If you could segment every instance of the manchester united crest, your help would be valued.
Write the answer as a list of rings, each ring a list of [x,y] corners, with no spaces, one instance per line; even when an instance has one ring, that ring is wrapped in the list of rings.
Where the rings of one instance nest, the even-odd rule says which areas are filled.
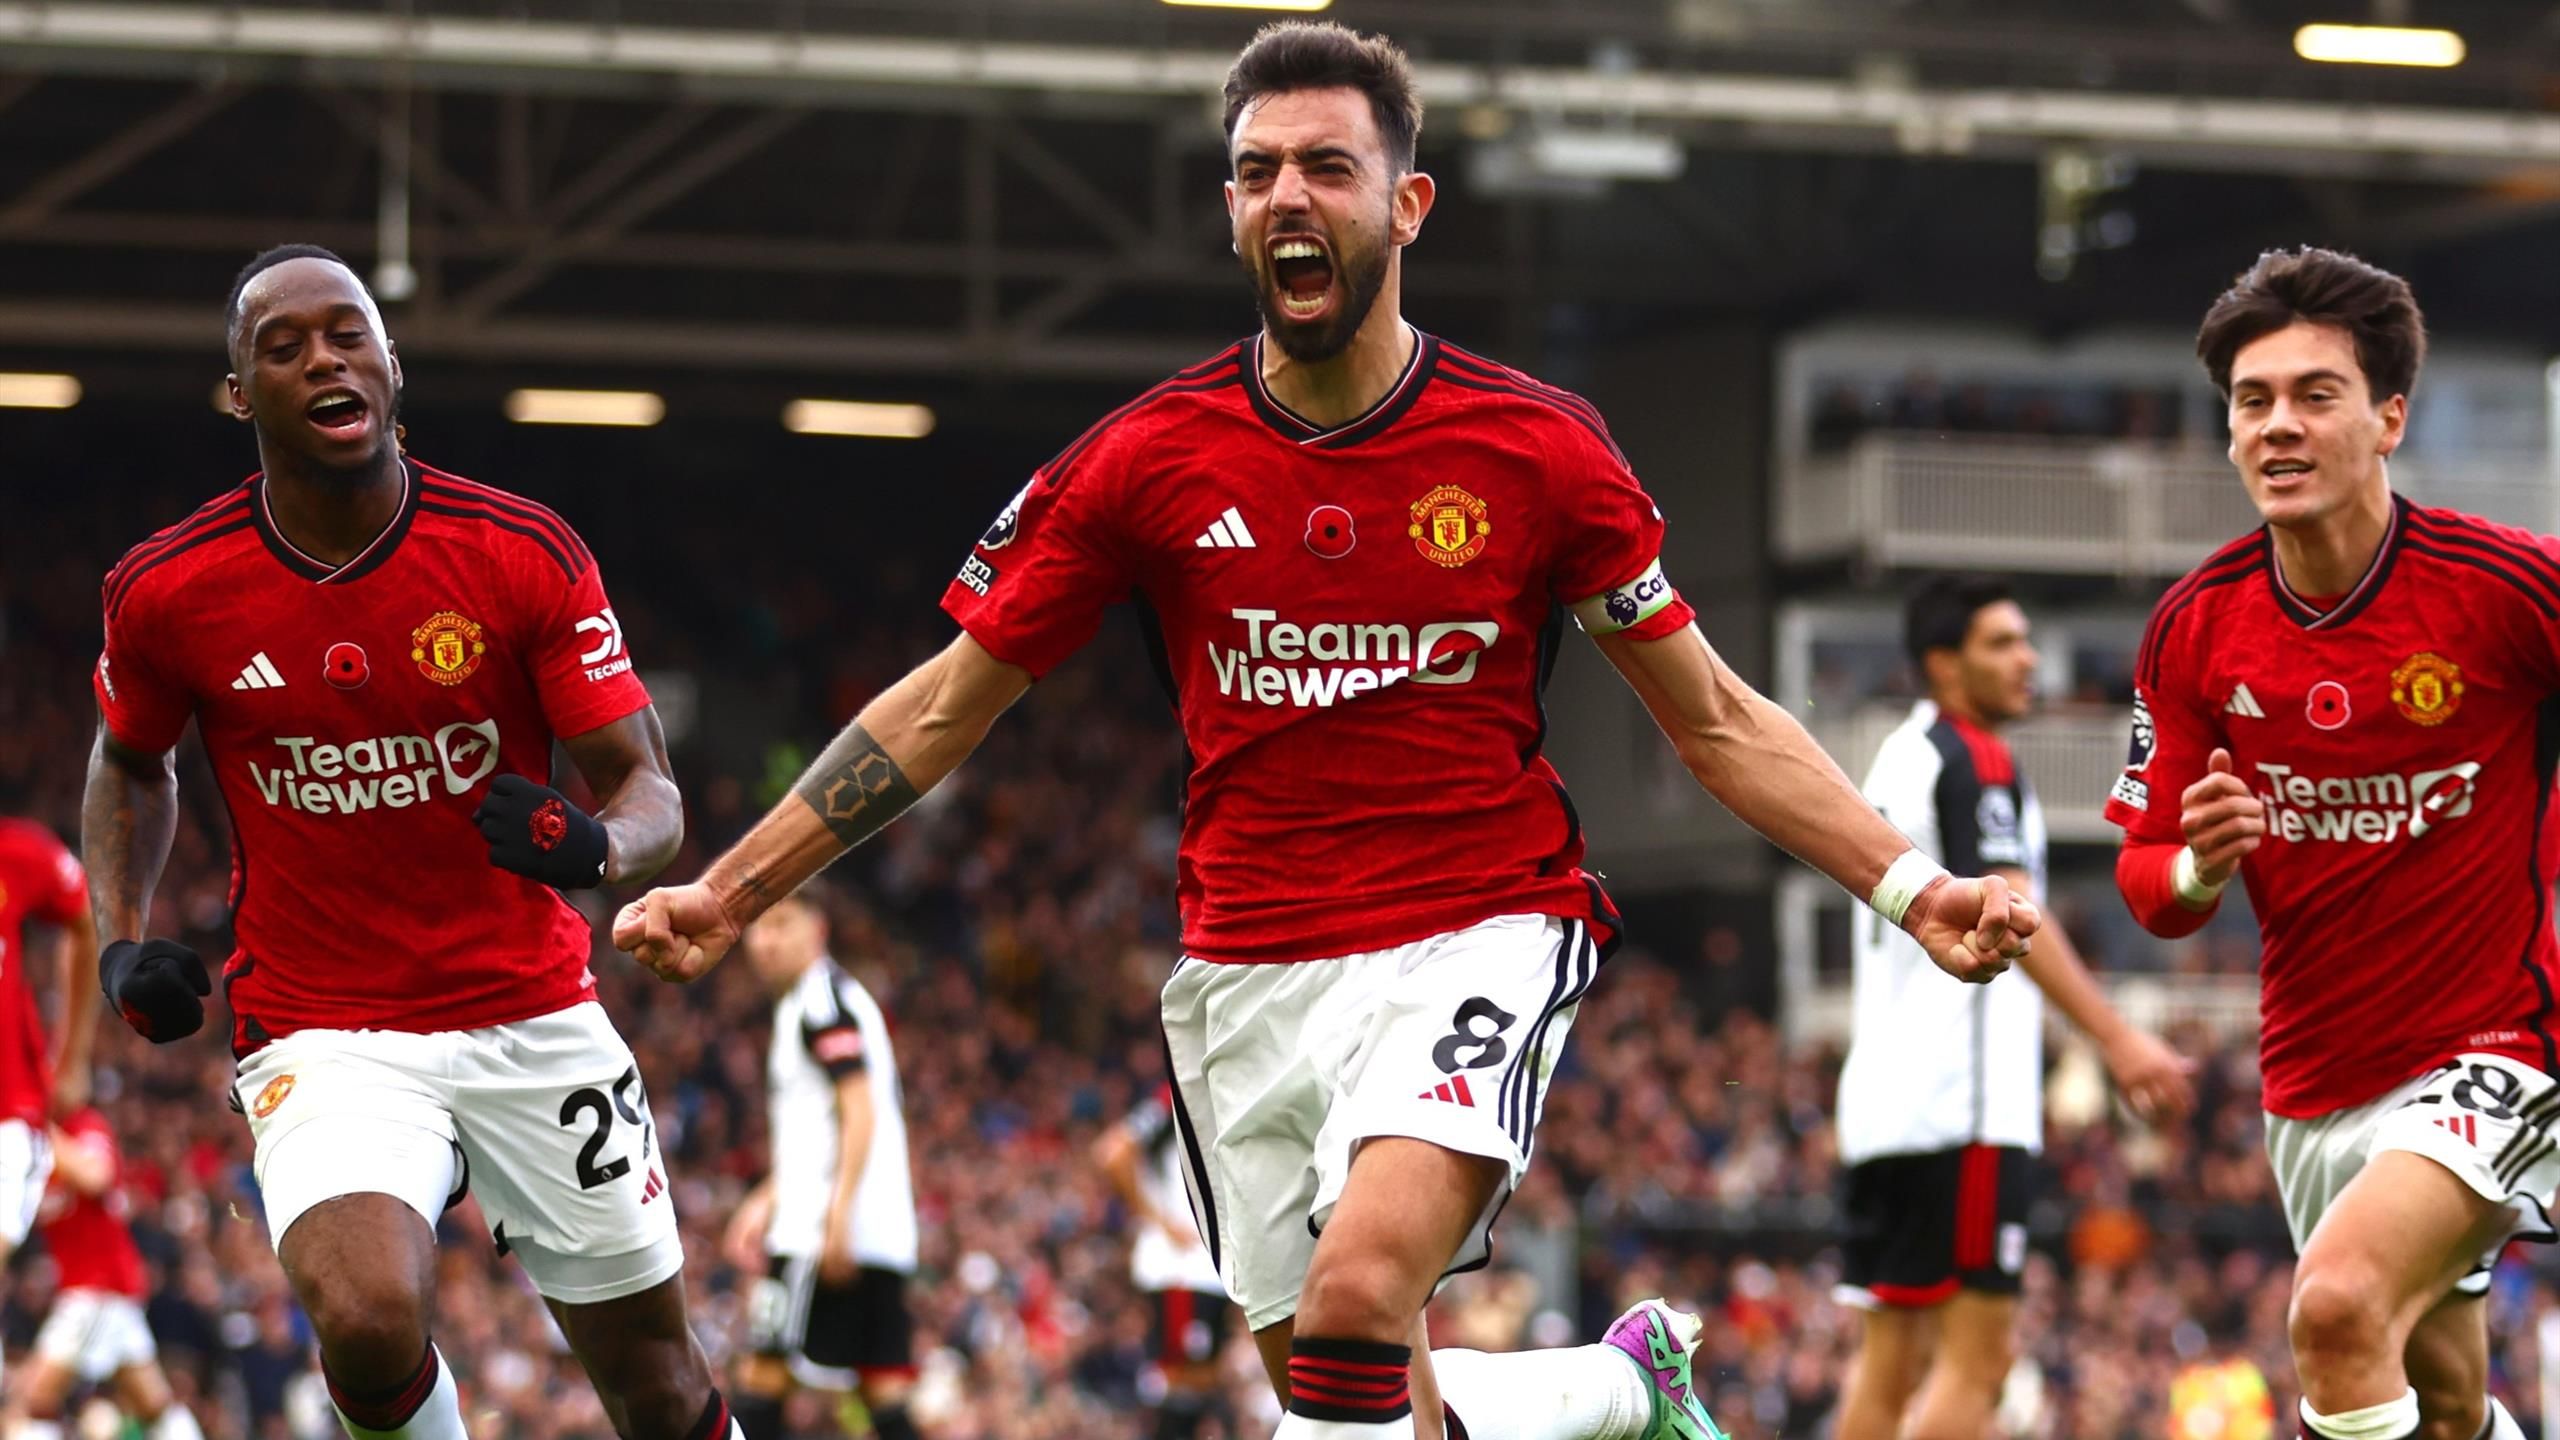
[[[2464,687],[2459,666],[2432,651],[2416,653],[2393,671],[2391,697],[2402,715],[2418,725],[2432,727],[2444,723],[2458,710]]]
[[[294,1089],[296,1081],[293,1073],[285,1073],[275,1077],[264,1086],[253,1103],[252,1112],[255,1118],[262,1120],[270,1116],[281,1105]]]
[[[1422,557],[1448,569],[1462,566],[1477,557],[1485,547],[1490,530],[1487,504],[1464,489],[1451,485],[1436,487],[1409,506],[1410,523],[1408,533]]]
[[[423,676],[436,683],[449,686],[461,684],[477,669],[486,650],[485,628],[456,611],[439,611],[412,632],[412,657]]]

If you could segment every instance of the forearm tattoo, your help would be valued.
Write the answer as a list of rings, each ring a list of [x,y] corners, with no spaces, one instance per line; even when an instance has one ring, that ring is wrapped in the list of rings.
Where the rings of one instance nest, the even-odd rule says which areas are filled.
[[[849,848],[869,838],[916,803],[920,794],[886,750],[857,722],[842,732],[797,783],[794,792],[816,811],[837,839]]]

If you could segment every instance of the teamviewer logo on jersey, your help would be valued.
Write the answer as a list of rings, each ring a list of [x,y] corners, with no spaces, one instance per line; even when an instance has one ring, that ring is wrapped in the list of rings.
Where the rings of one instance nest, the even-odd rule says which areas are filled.
[[[2402,837],[2418,840],[2440,825],[2469,816],[2473,809],[2480,762],[2466,761],[2447,768],[2424,770],[2405,776],[2393,773],[2319,777],[2298,773],[2293,766],[2257,761],[2259,799],[2266,806],[2268,833],[2290,842],[2321,841],[2386,844]]]
[[[494,720],[448,723],[432,737],[411,734],[369,737],[346,743],[323,743],[315,737],[278,737],[272,742],[284,753],[276,764],[249,763],[252,780],[265,804],[313,815],[337,815],[406,808],[434,798],[440,783],[446,794],[461,796],[495,770],[500,750],[498,726]]]
[[[1281,619],[1277,611],[1237,608],[1230,615],[1244,626],[1242,646],[1207,645],[1220,694],[1231,698],[1274,707],[1323,708],[1396,684],[1459,685],[1474,680],[1480,658],[1498,642],[1501,626],[1493,620],[1432,622],[1415,628],[1393,623],[1326,622],[1304,625]]]

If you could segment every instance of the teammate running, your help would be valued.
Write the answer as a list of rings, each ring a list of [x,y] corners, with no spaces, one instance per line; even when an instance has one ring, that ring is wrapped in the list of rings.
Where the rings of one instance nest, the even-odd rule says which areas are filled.
[[[1988,979],[2023,949],[2039,918],[1997,878],[1953,879],[1877,816],[1798,725],[1722,666],[1660,568],[1661,520],[1589,403],[1411,328],[1400,316],[1400,251],[1420,234],[1435,189],[1412,165],[1421,109],[1402,52],[1333,24],[1287,23],[1265,29],[1236,61],[1224,89],[1233,238],[1262,311],[1263,330],[1127,404],[1041,469],[981,538],[943,600],[965,633],[870,704],[776,809],[695,884],[651,893],[617,918],[616,938],[664,977],[687,980],[715,965],[749,919],[948,776],[1013,700],[1093,635],[1103,607],[1138,590],[1151,613],[1192,758],[1177,869],[1185,954],[1162,997],[1175,1100],[1198,1221],[1288,1408],[1278,1440],[1356,1440],[1444,1429],[1432,1363],[1413,1352],[1424,1302],[1445,1275],[1486,1263],[1489,1225],[1526,1167],[1539,1106],[1577,1003],[1617,933],[1617,913],[1582,863],[1581,827],[1541,749],[1540,691],[1568,607],[1645,700],[1696,777],[1731,809],[1874,904],[1960,977]],[[1480,1439],[1717,1435],[1691,1372],[1696,1321],[1649,1300],[1628,1310],[1601,1345],[1512,1356],[1442,1353],[1452,1432]]]
[[[2155,1122],[2183,1115],[2193,1103],[2186,1061],[2117,1014],[2059,926],[2049,923],[2020,969],[2031,982],[1967,988],[1944,975],[1902,935],[1877,922],[1856,927],[1854,1036],[1840,1079],[1837,1128],[1845,1178],[1842,1298],[1865,1313],[1857,1357],[1844,1390],[1835,1440],[1976,1440],[1985,1433],[2015,1356],[2013,1335],[2033,1188],[2031,1169],[2043,1139],[2042,1036],[2047,998],[2098,1044],[2110,1073],[2136,1113]],[[2024,610],[1997,580],[1940,577],[1915,590],[1906,609],[1906,649],[1929,694],[1878,749],[1865,785],[1866,796],[1922,849],[1954,869],[1997,872],[2022,896],[2045,894],[2047,841],[2043,812],[2001,733],[2032,709],[2037,658]]]
[[[0,1266],[25,1241],[45,1191],[50,1166],[49,1118],[85,1107],[89,1091],[90,1050],[99,998],[87,981],[97,958],[96,933],[90,917],[81,865],[50,829],[27,819],[0,818],[0,968],[9,973],[0,982]],[[64,1010],[61,1035],[49,1054],[29,979],[40,951],[50,951],[47,966],[57,965]]]
[[[1131,1245],[1131,1282],[1149,1298],[1155,1363],[1165,1391],[1156,1406],[1155,1440],[1193,1440],[1206,1420],[1221,1411],[1217,1360],[1231,1332],[1234,1315],[1216,1266],[1189,1213],[1182,1151],[1169,1082],[1096,1140],[1091,1157],[1124,1204],[1137,1234]]]
[[[2521,1440],[2515,1422],[2487,1395],[2486,1268],[2512,1237],[2552,1238],[2545,1208],[2560,1177],[2550,904],[2556,865],[2549,820],[2560,698],[2560,543],[2392,495],[2386,463],[2402,442],[2426,342],[2421,315],[2404,280],[2346,255],[2314,248],[2266,253],[2206,313],[2196,349],[2228,406],[2231,457],[2265,527],[2221,549],[2162,597],[2138,656],[2132,754],[2107,811],[2127,831],[2117,879],[2137,918],[2164,937],[2196,931],[2237,874],[2262,933],[2261,1059],[2270,1157],[2298,1249],[2289,1332],[2310,1432],[2337,1440]]]
[[[435,1219],[466,1190],[550,1303],[620,1435],[638,1440],[716,1440],[734,1429],[684,1317],[681,1247],[636,1063],[593,997],[589,926],[558,891],[647,878],[676,851],[683,823],[661,733],[588,550],[550,510],[411,460],[397,444],[401,370],[372,297],[345,264],[312,246],[263,253],[239,274],[227,310],[232,414],[254,427],[263,470],[129,553],[104,582],[106,646],[94,676],[102,720],[90,764],[83,841],[102,936],[101,985],[136,1031],[165,1044],[201,1026],[209,979],[195,953],[144,928],[176,818],[170,748],[194,719],[233,817],[235,951],[223,970],[239,1072],[233,1098],[248,1119],[270,1239],[315,1329],[333,1399],[352,1435],[462,1436],[454,1384],[430,1341]],[[601,805],[591,816],[547,785],[555,735]]]
[[[196,1418],[172,1394],[142,1308],[147,1296],[144,1262],[129,1227],[121,1180],[121,1156],[103,1115],[86,1107],[67,1116],[56,1129],[56,1168],[40,1214],[41,1236],[59,1275],[52,1307],[37,1335],[35,1359],[11,1379],[7,1410],[17,1440],[61,1440],[63,1406],[76,1384],[107,1385],[119,1409],[137,1425],[146,1440],[203,1440]]]
[[[907,1287],[917,1265],[919,1237],[901,1089],[887,1021],[868,991],[828,955],[828,918],[816,895],[804,888],[765,913],[744,937],[750,968],[775,1000],[767,1069],[771,1173],[741,1202],[723,1247],[741,1268],[764,1277],[753,1292],[749,1354],[740,1358],[735,1406],[745,1440],[781,1440],[786,1399],[796,1384],[834,1395],[858,1392],[879,1440],[917,1440],[906,1405],[916,1374]]]

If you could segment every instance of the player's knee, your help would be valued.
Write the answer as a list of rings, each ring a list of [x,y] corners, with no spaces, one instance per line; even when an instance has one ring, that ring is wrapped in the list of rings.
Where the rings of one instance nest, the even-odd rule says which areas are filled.
[[[2305,1380],[2339,1366],[2357,1366],[2388,1351],[2389,1316],[2379,1278],[2354,1274],[2347,1266],[2304,1267],[2296,1276],[2289,1315],[2289,1337]]]
[[[1401,1344],[1410,1332],[1414,1307],[1409,1298],[1410,1287],[1391,1258],[1384,1255],[1329,1257],[1308,1272],[1297,1315],[1297,1333],[1345,1339],[1364,1339]]]
[[[399,1384],[415,1373],[428,1344],[425,1297],[408,1277],[387,1271],[348,1269],[300,1278],[295,1289],[318,1337],[327,1369],[340,1384],[359,1391],[385,1388]]]
[[[626,1416],[630,1440],[684,1440],[701,1414],[711,1394],[711,1379],[701,1353],[688,1343],[665,1344],[644,1342],[621,1345],[609,1356],[598,1356],[589,1373],[610,1408]]]

